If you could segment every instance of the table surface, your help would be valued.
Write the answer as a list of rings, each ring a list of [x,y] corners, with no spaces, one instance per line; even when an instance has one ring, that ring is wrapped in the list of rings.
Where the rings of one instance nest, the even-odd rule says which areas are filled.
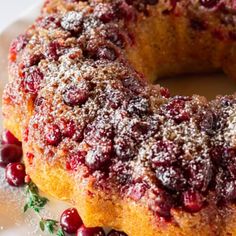
[[[6,0],[8,1],[4,1],[4,3],[1,3],[0,10],[0,31],[2,30],[16,19],[21,15],[29,8],[34,5],[39,3],[43,1],[44,0]]]

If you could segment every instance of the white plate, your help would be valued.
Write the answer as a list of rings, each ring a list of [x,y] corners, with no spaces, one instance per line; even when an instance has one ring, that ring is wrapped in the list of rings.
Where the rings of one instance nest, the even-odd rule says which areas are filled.
[[[7,236],[46,235],[41,232],[38,225],[39,219],[35,214],[31,212],[23,213],[23,208],[25,199],[23,188],[13,188],[8,186],[5,181],[4,174],[4,170],[0,168],[0,236]],[[188,95],[195,93],[206,96],[211,99],[217,94],[229,94],[236,91],[236,83],[222,75],[215,75],[211,76],[208,75],[204,76],[196,76],[163,80],[160,80],[160,83],[170,88],[175,94]],[[36,6],[31,9],[23,16],[4,30],[0,36],[0,95],[1,97],[4,85],[7,81],[7,55],[10,42],[14,37],[25,30],[33,21],[40,11],[40,6]],[[50,202],[46,207],[42,214],[48,218],[58,219],[60,214],[68,205],[50,198]]]

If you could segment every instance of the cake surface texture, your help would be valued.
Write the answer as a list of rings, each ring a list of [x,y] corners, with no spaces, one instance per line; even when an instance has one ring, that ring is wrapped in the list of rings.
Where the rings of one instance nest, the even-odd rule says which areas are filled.
[[[171,96],[168,90],[155,83],[156,78],[187,73],[212,72],[222,70],[232,79],[236,79],[236,2],[232,0],[92,0],[85,1],[69,0],[47,0],[34,24],[23,34],[18,36],[12,43],[9,54],[9,82],[4,89],[3,104],[4,127],[12,132],[23,143],[24,159],[27,172],[39,188],[45,192],[75,205],[87,226],[107,226],[126,232],[129,236],[190,235],[198,236],[236,235],[236,95],[219,96],[214,100],[209,102],[203,96]]]

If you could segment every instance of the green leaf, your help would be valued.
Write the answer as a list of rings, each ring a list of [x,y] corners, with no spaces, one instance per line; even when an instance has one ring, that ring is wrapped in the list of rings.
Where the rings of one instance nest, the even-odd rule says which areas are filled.
[[[40,228],[43,232],[45,229],[44,220],[42,220],[44,219],[40,220],[39,224],[40,226]]]
[[[24,212],[26,212],[27,211],[29,207],[28,204],[25,204],[24,207]]]
[[[65,234],[63,230],[61,229],[63,228],[59,228],[58,233],[57,231],[57,236],[65,236]]]
[[[57,228],[58,221],[57,221],[50,219],[46,219],[45,222],[45,227],[48,232],[52,234],[54,233],[56,226]]]
[[[32,182],[30,182],[27,186],[26,188],[27,202],[25,205],[24,210],[24,212],[28,210],[30,208],[34,210],[35,212],[39,213],[41,209],[45,206],[48,201],[48,199],[39,195],[39,191],[36,185]]]
[[[50,233],[51,234],[53,234],[58,226],[58,221],[50,219],[41,219],[39,225],[40,225],[40,229],[43,231],[46,231]]]

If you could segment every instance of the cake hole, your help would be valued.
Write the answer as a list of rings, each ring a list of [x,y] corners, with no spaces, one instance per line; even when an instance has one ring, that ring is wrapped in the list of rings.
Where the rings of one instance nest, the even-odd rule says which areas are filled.
[[[204,96],[209,100],[215,99],[214,98],[218,95],[222,95],[231,94],[235,93],[236,89],[236,80],[233,80],[229,78],[223,74],[218,73],[216,74],[211,74],[193,75],[189,75],[165,78],[159,79],[157,82],[163,86],[169,88],[171,95],[189,95],[196,94]]]

